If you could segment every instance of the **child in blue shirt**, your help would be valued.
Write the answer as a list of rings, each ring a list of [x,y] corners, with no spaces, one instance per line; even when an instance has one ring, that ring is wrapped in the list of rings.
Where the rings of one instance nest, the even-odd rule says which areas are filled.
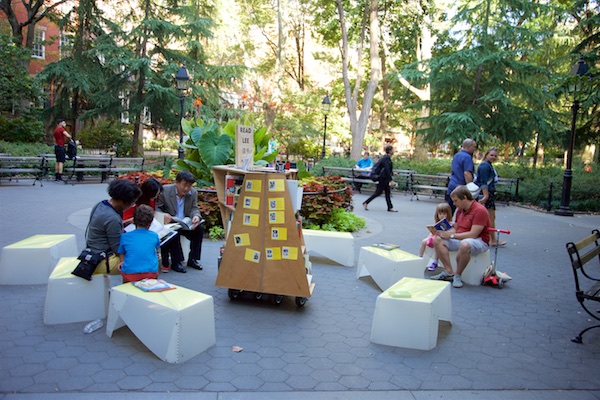
[[[145,205],[141,205],[136,208],[134,216],[134,222],[136,229],[121,235],[119,248],[118,251],[121,262],[120,268],[123,279],[123,283],[134,282],[148,278],[156,279],[158,276],[159,256],[160,244],[158,233],[148,230],[153,220],[154,212],[151,207]]]

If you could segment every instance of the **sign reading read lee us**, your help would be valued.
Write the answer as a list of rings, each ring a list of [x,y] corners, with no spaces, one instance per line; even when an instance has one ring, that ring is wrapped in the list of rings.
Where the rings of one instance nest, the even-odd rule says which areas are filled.
[[[250,165],[254,164],[253,163],[253,154],[254,149],[253,132],[253,127],[249,126],[237,125],[236,128],[236,165],[241,167],[250,155]]]

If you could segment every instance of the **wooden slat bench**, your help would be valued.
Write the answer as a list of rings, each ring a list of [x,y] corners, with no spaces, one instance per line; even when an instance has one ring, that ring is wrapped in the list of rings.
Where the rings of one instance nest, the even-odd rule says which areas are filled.
[[[42,178],[45,172],[45,167],[46,159],[43,157],[28,157],[6,156],[2,156],[0,159],[0,183],[2,176],[7,176],[10,182],[14,177],[17,182],[19,177],[30,176],[36,177],[35,178],[33,185],[38,181],[40,182],[40,186],[43,186]]]
[[[436,197],[441,194],[443,196],[445,195],[450,178],[448,176],[440,175],[430,175],[413,173],[411,176],[411,184],[410,189],[412,193],[411,199],[416,196],[419,201],[418,194],[423,193]]]
[[[112,157],[110,164],[110,175],[116,177],[124,173],[133,172],[139,172],[143,171],[145,159],[141,157],[135,158],[128,158]]]
[[[594,229],[591,235],[576,243],[572,242],[567,243],[566,246],[571,262],[571,266],[574,274],[576,296],[583,309],[593,318],[600,321],[600,314],[598,310],[593,311],[588,308],[587,301],[591,301],[600,302],[600,275],[598,272],[598,267],[600,263],[600,230]],[[600,328],[600,323],[582,330],[572,341],[576,343],[582,343],[582,337],[585,332],[595,328]],[[585,278],[588,280],[584,282],[591,281],[591,286],[586,289],[579,280]]]
[[[76,156],[73,160],[68,163],[65,163],[64,170],[64,174],[69,176],[65,181],[65,185],[76,175],[76,180],[81,182],[84,178],[84,174],[91,174],[89,173],[98,174],[99,172],[102,182],[106,181],[110,172],[111,156],[85,156]]]
[[[355,168],[337,167],[323,166],[323,176],[339,176],[345,181],[352,184],[355,188],[355,183],[365,184],[376,185],[377,183],[373,181],[367,176],[363,175],[369,171],[354,169]]]

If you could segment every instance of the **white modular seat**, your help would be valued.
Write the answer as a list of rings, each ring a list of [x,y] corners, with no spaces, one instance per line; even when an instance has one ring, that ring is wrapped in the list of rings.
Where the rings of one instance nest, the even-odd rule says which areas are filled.
[[[2,253],[0,260],[0,284],[9,285],[46,284],[54,268],[59,260],[64,257],[78,257],[77,245],[75,235],[69,234],[53,234],[41,235],[32,236],[28,238],[4,247]]]
[[[130,283],[112,287],[106,329],[107,336],[111,337],[114,331],[124,326],[128,326],[132,333],[160,359],[169,363],[181,363],[201,353],[216,343],[214,312],[214,306],[212,296],[174,285],[177,289],[160,292],[145,292]]]
[[[415,255],[399,249],[387,250],[379,247],[369,246],[363,246],[360,250],[356,274],[357,279],[370,275],[375,283],[383,290],[387,290],[391,286],[403,277],[424,278],[423,265],[423,259]]]
[[[337,232],[302,229],[304,240],[307,251],[314,252],[339,264],[346,266],[354,266],[354,238],[351,233],[345,232]]]
[[[483,276],[490,263],[490,251],[488,250],[482,253],[472,256],[467,266],[461,276],[462,281],[467,284],[475,286],[481,285]],[[450,251],[449,254],[453,270],[456,271],[456,259],[457,251]],[[433,249],[428,247],[427,246],[423,259],[428,260],[433,254]],[[438,260],[438,264],[441,268],[441,264]]]
[[[48,279],[48,284],[44,312],[44,323],[48,325],[80,322],[106,318],[108,308],[110,284],[108,275],[93,275],[91,282],[71,274],[80,261],[75,257],[61,258]]]
[[[440,320],[452,322],[452,309],[450,283],[443,281],[433,281],[426,279],[404,278],[378,296],[374,314],[371,335],[371,342],[385,345],[423,350],[430,350],[436,347]]]

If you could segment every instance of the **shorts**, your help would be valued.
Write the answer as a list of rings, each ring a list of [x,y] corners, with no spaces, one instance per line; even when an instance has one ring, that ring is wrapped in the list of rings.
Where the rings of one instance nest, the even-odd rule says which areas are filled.
[[[64,147],[63,146],[55,145],[54,150],[55,150],[56,162],[64,163],[66,159],[66,152]]]
[[[490,191],[489,194],[488,198],[485,204],[485,208],[487,209],[491,209],[495,210],[496,209],[495,202],[495,192]]]
[[[129,274],[123,273],[121,270],[121,274],[123,279],[123,283],[136,282],[140,281],[144,279],[157,279],[158,277],[158,272],[151,272],[137,273]]]
[[[475,255],[483,253],[489,249],[489,245],[485,243],[482,239],[478,237],[478,238],[474,239],[470,238],[460,240],[458,239],[445,239],[446,247],[451,251],[456,251],[459,249],[461,242],[466,242],[470,244],[471,250],[471,255]]]

